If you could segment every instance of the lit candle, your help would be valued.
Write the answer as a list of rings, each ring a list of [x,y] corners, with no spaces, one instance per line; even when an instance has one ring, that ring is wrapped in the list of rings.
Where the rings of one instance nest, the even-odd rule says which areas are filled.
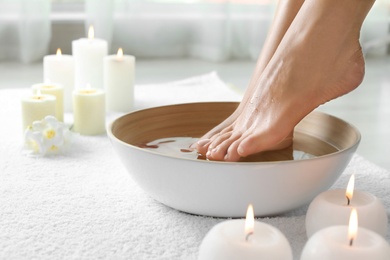
[[[67,113],[72,111],[72,92],[74,88],[75,81],[74,76],[75,72],[74,65],[74,58],[70,55],[66,55],[62,54],[61,49],[57,49],[56,55],[48,55],[44,57],[43,62],[43,82],[50,82],[57,83],[62,85],[64,89],[64,109]]]
[[[390,260],[390,249],[389,245],[383,237],[372,231],[358,226],[357,212],[354,208],[350,214],[349,225],[337,226],[328,227],[317,232],[312,236],[306,244],[302,252],[300,260],[315,260],[319,259],[324,260],[333,260],[337,259],[350,260],[365,260],[369,259],[382,260]]]
[[[76,88],[84,87],[88,84],[90,84],[96,88],[103,89],[103,58],[107,55],[108,51],[108,46],[106,41],[102,39],[96,39],[94,36],[94,29],[90,25],[88,33],[88,38],[83,38],[76,40],[72,41],[72,50],[73,56],[75,60],[75,84]]]
[[[116,55],[110,55],[104,58],[104,85],[106,90],[107,98],[107,110],[112,111],[123,112],[127,112],[131,111],[133,107],[134,91],[134,77],[135,61],[135,57],[130,55],[123,55],[123,51],[120,47]]]
[[[319,230],[330,226],[339,225],[348,225],[348,220],[351,209],[352,206],[358,211],[360,218],[360,226],[371,230],[385,236],[387,232],[387,216],[385,208],[379,199],[373,195],[366,192],[355,190],[354,192],[354,175],[352,175],[348,184],[347,190],[338,189],[326,191],[320,194],[311,202],[306,215],[306,228],[307,236],[309,237]]]
[[[37,93],[27,97],[23,98],[21,102],[22,110],[22,123],[23,131],[35,121],[41,120],[45,118],[46,116],[50,115],[55,116],[56,110],[56,97],[52,95],[46,95],[42,94],[38,91]]]
[[[198,258],[199,260],[214,259],[228,260],[231,259],[243,259],[247,260],[256,259],[266,259],[268,260],[277,259],[281,260],[286,259],[293,259],[292,255],[292,251],[289,243],[283,234],[276,228],[265,223],[254,221],[253,207],[250,205],[247,212],[246,221],[241,219],[225,221],[218,224],[210,230],[201,243]]]
[[[39,90],[41,94],[45,94],[52,95],[56,97],[56,111],[55,115],[56,119],[63,122],[64,112],[64,90],[62,86],[63,85],[56,84],[45,83],[41,83],[32,85],[33,93],[38,93]]]
[[[97,89],[85,88],[87,89],[74,90],[73,95],[73,102],[74,120],[73,131],[77,132],[83,135],[96,135],[100,134],[105,133],[105,94],[103,90]]]

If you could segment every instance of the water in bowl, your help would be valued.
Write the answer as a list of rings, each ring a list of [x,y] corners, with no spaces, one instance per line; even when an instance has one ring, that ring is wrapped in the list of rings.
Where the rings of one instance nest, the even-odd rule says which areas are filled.
[[[336,152],[339,150],[332,145],[314,137],[301,133],[295,131],[293,145],[285,149],[274,151],[261,152],[241,159],[240,162],[261,162],[295,160],[301,160],[313,158]],[[170,137],[168,138],[163,138],[139,144],[137,146],[141,148],[162,154],[175,157],[199,160],[208,160],[205,156],[198,153],[196,150],[189,147],[198,140],[198,138],[190,137]]]

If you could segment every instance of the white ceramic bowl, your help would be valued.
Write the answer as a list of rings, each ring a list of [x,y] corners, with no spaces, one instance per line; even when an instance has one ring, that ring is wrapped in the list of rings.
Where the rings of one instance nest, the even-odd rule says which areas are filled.
[[[199,137],[232,113],[239,103],[233,102],[213,102],[209,103],[192,103],[152,108],[129,113],[117,119],[108,125],[107,131],[113,147],[131,176],[150,196],[164,204],[178,210],[194,214],[222,217],[244,217],[249,202],[253,204],[256,216],[267,216],[279,214],[302,206],[309,202],[318,194],[329,188],[338,178],[346,167],[357,148],[360,141],[360,133],[356,128],[341,119],[319,112],[313,112],[302,120],[296,127],[294,133],[294,149],[304,148],[319,156],[314,158],[299,160],[284,160],[283,155],[286,151],[266,153],[265,162],[222,162],[188,159],[165,155],[138,147],[137,144],[152,141],[160,138],[186,136]]]

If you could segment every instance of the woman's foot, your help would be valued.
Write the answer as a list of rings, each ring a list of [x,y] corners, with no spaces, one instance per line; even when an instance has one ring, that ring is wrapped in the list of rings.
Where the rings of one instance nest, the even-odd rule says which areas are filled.
[[[217,135],[226,128],[230,127],[243,111],[249,102],[255,90],[261,74],[272,57],[284,35],[294,19],[303,4],[304,0],[279,0],[276,8],[274,17],[268,34],[255,68],[250,82],[243,98],[235,112],[220,124],[215,127],[203,136],[202,136],[197,144],[197,148],[198,152],[204,155],[207,153],[209,145],[216,135]]]
[[[280,43],[278,48],[252,89],[251,96],[244,105],[227,120],[228,126],[215,128],[207,139],[203,138],[198,142],[197,148],[200,153],[206,152],[206,156],[212,160],[238,161],[240,157],[244,157],[261,151],[285,148],[291,144],[293,127],[305,116],[321,104],[352,91],[361,83],[364,75],[364,61],[359,41],[359,34],[362,23],[374,1],[362,1],[357,3],[353,0],[345,0],[336,4],[332,1],[326,0],[306,0],[302,7]]]

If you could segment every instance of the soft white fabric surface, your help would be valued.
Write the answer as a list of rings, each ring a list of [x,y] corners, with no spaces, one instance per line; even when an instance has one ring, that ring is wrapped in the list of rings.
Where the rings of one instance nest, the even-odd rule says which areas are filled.
[[[140,85],[135,87],[135,99],[134,101],[135,109],[179,103],[184,103],[200,101],[240,101],[241,97],[239,94],[227,86],[219,77],[216,72],[210,72],[212,73],[202,75],[173,82],[163,83],[164,84]]]
[[[16,90],[0,90],[0,114],[2,122],[0,132],[0,259],[138,259],[196,259],[199,246],[206,233],[216,224],[226,219],[221,219],[191,215],[171,209],[150,198],[130,177],[114,153],[106,135],[96,136],[78,136],[70,153],[61,155],[39,158],[25,157],[21,152],[22,140],[20,112],[20,97],[29,92],[28,88]],[[227,88],[219,79],[215,73],[171,84],[136,86],[137,106],[144,107],[163,104],[170,102],[220,100],[239,100],[239,96]],[[381,198],[389,215],[390,211],[390,173],[356,155],[344,173],[334,186],[344,188],[351,174],[356,173],[356,189],[364,190]],[[304,221],[307,205],[287,214],[275,217],[257,219],[276,226],[283,232],[290,242],[294,252],[294,259],[298,259],[306,239]],[[183,91],[181,96],[174,97],[173,89],[178,92]],[[212,93],[206,99],[205,89]],[[390,230],[386,239],[390,241]]]

